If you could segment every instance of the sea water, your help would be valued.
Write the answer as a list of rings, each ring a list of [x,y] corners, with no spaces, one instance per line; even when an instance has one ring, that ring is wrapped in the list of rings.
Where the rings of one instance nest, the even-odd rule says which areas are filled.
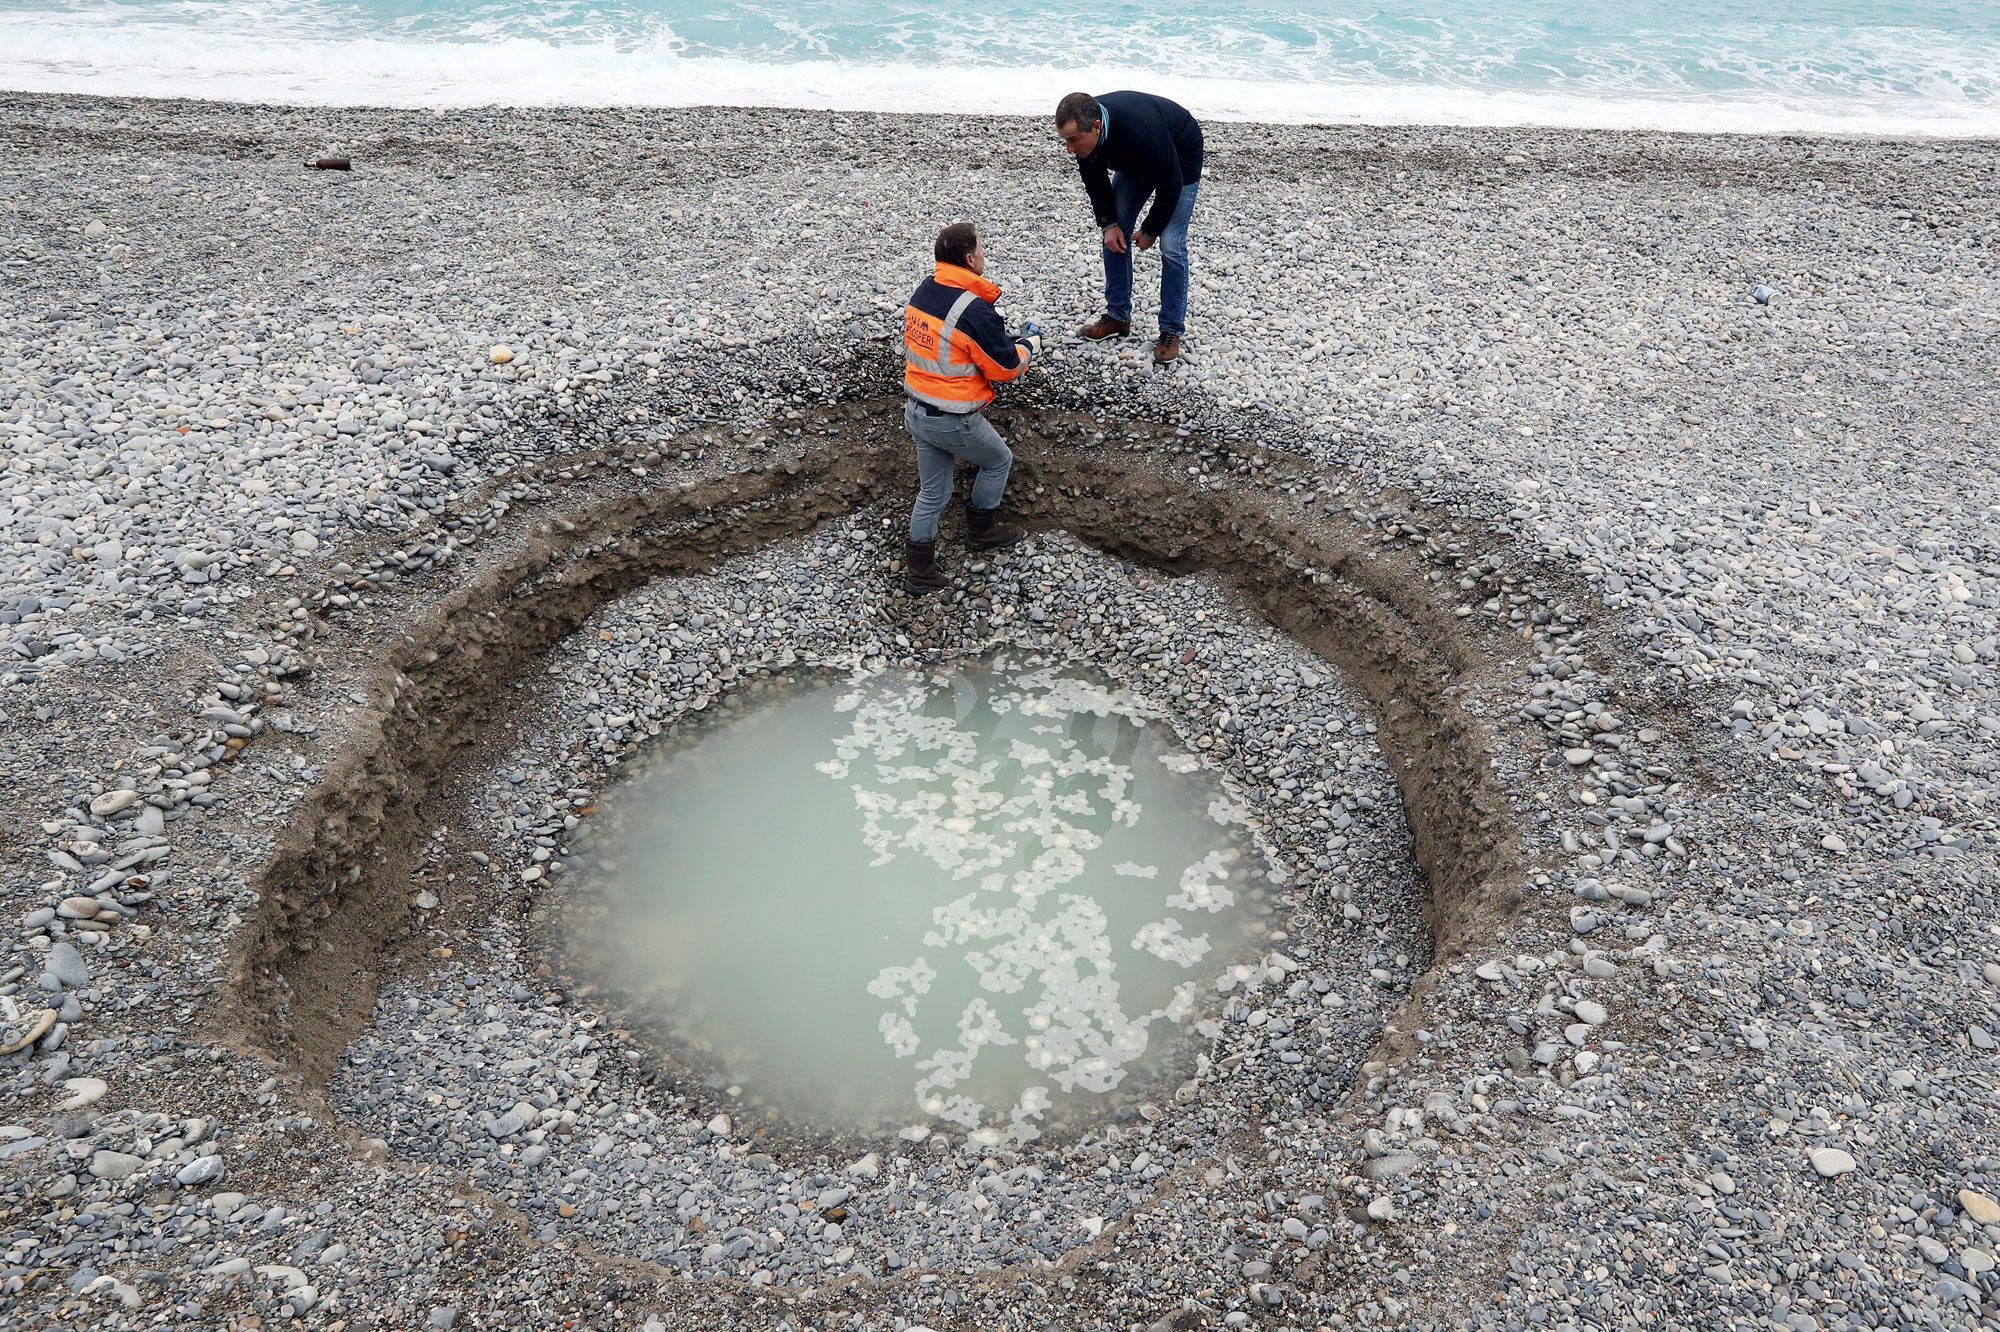
[[[1272,121],[1468,123],[1993,135],[2000,132],[2000,5],[1990,0],[1797,0],[1777,7],[1732,0],[1401,0],[1384,4],[1325,0],[1097,0],[1085,5],[1038,0],[920,3],[909,0],[602,0],[0,0],[0,89],[381,105],[741,105],[1048,114],[1063,92],[1137,86],[1174,95],[1202,117]]]
[[[1131,1097],[1171,1093],[1178,1036],[1216,1010],[1237,966],[1258,956],[1255,908],[1277,870],[1252,837],[1242,805],[1144,700],[1069,669],[1001,662],[987,666],[808,683],[704,732],[620,788],[605,811],[615,826],[592,851],[612,868],[590,872],[568,911],[569,951],[620,993],[688,1078],[704,1079],[715,1097],[811,1128],[924,1134],[946,1126],[983,1142],[1022,1141]]]

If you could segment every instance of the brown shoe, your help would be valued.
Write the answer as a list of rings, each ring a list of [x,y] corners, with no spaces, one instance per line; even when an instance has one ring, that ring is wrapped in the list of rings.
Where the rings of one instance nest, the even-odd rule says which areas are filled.
[[[1099,341],[1129,334],[1131,328],[1129,321],[1120,321],[1105,315],[1099,317],[1096,321],[1078,330],[1080,336],[1086,340]]]
[[[1153,360],[1156,365],[1164,365],[1177,360],[1181,352],[1181,337],[1177,334],[1162,333],[1156,342],[1153,354]]]

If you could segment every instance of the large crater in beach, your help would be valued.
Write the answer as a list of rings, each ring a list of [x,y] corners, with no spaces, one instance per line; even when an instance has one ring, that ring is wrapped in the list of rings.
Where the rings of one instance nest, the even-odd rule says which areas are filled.
[[[1218,1183],[1249,1164],[1265,1107],[1337,1106],[1365,1060],[1404,1040],[1393,1014],[1432,956],[1475,938],[1507,910],[1520,873],[1513,816],[1495,781],[1490,736],[1459,700],[1496,662],[1467,641],[1429,573],[1321,502],[1310,524],[1273,512],[1286,460],[1238,450],[1217,470],[1212,447],[1164,427],[1023,414],[1003,422],[1019,457],[1009,500],[1038,531],[1027,547],[977,560],[946,546],[964,580],[957,592],[911,602],[883,577],[882,554],[898,538],[906,445],[892,411],[870,403],[806,419],[787,455],[755,474],[648,490],[582,465],[555,513],[489,543],[478,573],[390,652],[368,724],[265,875],[261,908],[239,947],[235,994],[247,1034],[327,1094],[331,1108],[397,1156],[453,1167],[534,1217],[555,1213],[664,1266],[782,1286],[951,1263],[991,1267],[1054,1260],[1189,1180]],[[1245,841],[1275,872],[1213,966],[1190,976],[1171,1001],[1183,1036],[1100,1103],[966,1106],[949,1098],[861,1116],[803,1115],[707,1028],[663,1030],[657,992],[576,962],[572,925],[592,914],[590,823],[617,807],[624,766],[672,753],[711,728],[702,715],[744,707],[816,670],[949,672],[995,650],[1125,692],[1204,773],[1239,796]],[[1155,915],[1118,944],[1185,956],[1189,923]]]

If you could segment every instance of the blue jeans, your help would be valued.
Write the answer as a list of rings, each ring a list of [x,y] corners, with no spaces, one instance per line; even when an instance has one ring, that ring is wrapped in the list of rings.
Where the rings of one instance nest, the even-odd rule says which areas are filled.
[[[956,464],[961,460],[979,467],[969,498],[970,507],[986,510],[999,508],[1013,459],[1006,443],[980,413],[930,415],[913,401],[906,401],[905,423],[915,445],[919,484],[909,526],[909,541],[920,543],[936,541],[939,519],[951,495]]]
[[[1178,335],[1184,333],[1190,273],[1187,239],[1190,220],[1199,186],[1198,181],[1184,185],[1174,212],[1157,244],[1163,259],[1159,323],[1160,332]],[[1117,253],[1106,247],[1103,252],[1106,312],[1111,318],[1126,322],[1131,320],[1132,253]],[[1143,204],[1153,191],[1123,172],[1111,176],[1117,222],[1127,235],[1129,247]]]

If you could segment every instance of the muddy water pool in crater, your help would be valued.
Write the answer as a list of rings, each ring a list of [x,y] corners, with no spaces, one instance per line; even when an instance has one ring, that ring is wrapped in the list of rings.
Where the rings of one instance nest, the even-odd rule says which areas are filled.
[[[1070,667],[1002,659],[923,672],[798,679],[649,763],[611,795],[590,846],[595,863],[562,913],[570,966],[626,997],[631,1014],[718,1094],[816,1128],[923,1133],[950,1125],[980,1141],[1023,1141],[1141,1093],[1169,1092],[1178,1039],[1211,1008],[1232,967],[1255,955],[1260,894],[1283,873],[1258,846],[1239,803],[1147,701]]]

